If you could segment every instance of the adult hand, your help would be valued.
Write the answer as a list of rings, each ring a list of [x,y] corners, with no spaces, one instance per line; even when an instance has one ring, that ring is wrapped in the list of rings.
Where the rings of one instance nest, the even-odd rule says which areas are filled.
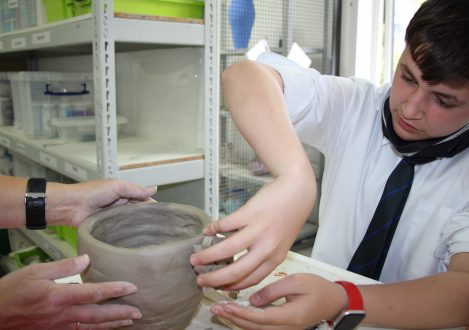
[[[311,180],[299,169],[294,171],[281,175],[266,185],[241,208],[236,212],[220,220],[211,223],[205,230],[205,234],[212,235],[222,232],[235,232],[231,236],[219,243],[192,255],[191,260],[192,265],[197,266],[209,264],[237,255],[246,250],[244,254],[233,263],[221,269],[212,272],[199,275],[197,281],[200,286],[239,290],[257,284],[265,277],[280,263],[284,260],[299,231],[310,213],[314,202],[315,188],[314,176]],[[305,167],[305,171],[311,170]]]
[[[312,274],[297,274],[288,276],[265,287],[250,297],[250,303],[255,307],[242,307],[235,303],[221,304],[215,304],[210,308],[213,313],[230,321],[243,329],[266,329],[271,330],[304,329],[313,326],[323,320],[332,319],[347,307],[348,299],[344,289],[339,285]],[[281,298],[286,298],[286,303],[279,305],[273,305],[261,308]]]
[[[156,187],[144,187],[121,180],[115,179],[101,179],[99,180],[90,181],[74,184],[66,184],[48,183],[47,194],[46,218],[49,224],[65,224],[73,226],[79,226],[83,220],[92,214],[104,208],[117,205],[123,205],[129,203],[145,201],[152,201],[151,196],[156,193]]]
[[[2,329],[40,330],[72,330],[105,329],[116,328],[132,324],[132,319],[140,319],[141,315],[138,309],[131,306],[112,304],[99,305],[99,302],[112,298],[123,296],[136,292],[137,288],[133,284],[126,282],[113,282],[81,284],[72,285],[55,283],[54,279],[66,277],[82,272],[89,264],[90,260],[87,255],[53,262],[30,265],[8,274],[0,279],[0,307],[0,323]]]

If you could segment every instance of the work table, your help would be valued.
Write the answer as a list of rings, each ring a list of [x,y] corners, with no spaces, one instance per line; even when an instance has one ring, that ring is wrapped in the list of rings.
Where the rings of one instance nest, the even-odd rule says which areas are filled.
[[[357,284],[375,284],[379,282],[345,270],[290,251],[284,261],[267,277],[263,281],[257,285],[239,292],[237,301],[248,301],[250,295],[268,284],[294,273],[312,273],[323,277],[332,281],[343,280],[347,280]],[[215,301],[231,300],[219,291],[209,289],[205,291],[205,297],[199,313],[188,328],[188,330],[215,330],[240,329],[228,323],[223,323],[210,313],[209,308]],[[359,327],[358,330],[384,329],[383,328],[363,327]]]
[[[295,273],[310,273],[318,275],[332,281],[345,280],[358,284],[374,284],[381,283],[371,279],[328,264],[290,251],[284,261],[267,277],[262,282],[257,285],[239,292],[237,301],[247,301],[250,295],[257,291],[261,288],[285,276]],[[205,291],[205,297],[198,314],[191,324],[187,329],[190,330],[215,330],[240,329],[236,326],[223,323],[210,313],[209,308],[215,301],[230,300],[230,299],[218,291],[210,289]],[[369,330],[386,329],[366,326],[359,326],[357,330]],[[455,328],[463,330],[465,328]]]

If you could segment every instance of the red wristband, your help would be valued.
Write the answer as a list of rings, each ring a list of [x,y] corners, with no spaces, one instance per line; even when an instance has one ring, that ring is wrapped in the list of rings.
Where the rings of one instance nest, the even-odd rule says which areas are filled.
[[[351,282],[343,281],[336,281],[335,283],[339,284],[346,290],[348,297],[348,307],[338,315],[338,316],[333,322],[333,329],[338,330],[350,330],[355,328],[364,319],[366,315],[363,306],[363,300],[360,292],[357,286]]]
[[[357,286],[354,284],[350,282],[346,281],[337,281],[334,283],[336,283],[344,287],[347,293],[349,302],[348,305],[347,309],[350,310],[363,310],[363,300],[360,292]]]

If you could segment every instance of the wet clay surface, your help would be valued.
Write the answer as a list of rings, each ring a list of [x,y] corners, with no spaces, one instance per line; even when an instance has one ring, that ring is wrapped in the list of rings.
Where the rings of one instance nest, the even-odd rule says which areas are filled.
[[[139,203],[116,207],[94,214],[83,223],[78,232],[78,249],[80,254],[87,253],[91,260],[91,265],[82,275],[84,282],[97,282],[123,280],[134,283],[140,289],[134,294],[108,302],[111,303],[123,303],[139,307],[144,319],[135,321],[132,329],[185,329],[197,312],[203,295],[201,290],[195,283],[196,275],[189,261],[195,245],[200,244],[203,238],[202,229],[210,220],[202,210],[185,205],[170,203]]]

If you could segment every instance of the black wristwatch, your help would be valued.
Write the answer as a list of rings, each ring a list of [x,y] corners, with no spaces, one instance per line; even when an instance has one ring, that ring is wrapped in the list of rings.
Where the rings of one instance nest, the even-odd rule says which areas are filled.
[[[32,230],[45,229],[46,227],[45,211],[46,203],[46,184],[47,180],[43,178],[30,178],[27,183],[27,189],[25,195],[26,224],[26,228]]]

